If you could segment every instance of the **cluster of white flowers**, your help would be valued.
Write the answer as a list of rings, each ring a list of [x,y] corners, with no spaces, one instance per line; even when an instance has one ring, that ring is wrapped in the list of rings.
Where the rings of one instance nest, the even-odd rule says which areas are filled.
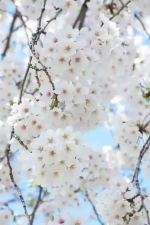
[[[81,139],[81,134],[78,132],[73,132],[73,128],[68,126],[64,129],[57,129],[55,133],[54,131],[49,129],[46,132],[42,132],[39,137],[35,138],[30,145],[30,149],[32,153],[26,150],[22,151],[19,157],[19,159],[21,162],[23,169],[30,170],[28,169],[33,169],[33,175],[36,184],[40,184],[43,187],[51,188],[51,185],[60,187],[66,183],[72,183],[76,182],[86,164],[86,155],[85,151],[86,147],[83,143]]]
[[[5,225],[9,224],[11,220],[12,222],[13,220],[13,216],[11,212],[9,211],[11,210],[5,210],[1,209],[0,213],[1,223]]]
[[[14,187],[8,174],[12,172],[15,182],[19,183],[20,179],[14,167],[15,164],[33,185],[38,185],[50,193],[47,201],[42,200],[42,191],[39,202],[40,208],[36,211],[37,215],[44,215],[44,225],[58,224],[77,225],[88,224],[89,220],[100,216],[111,225],[140,225],[147,224],[148,218],[146,209],[149,209],[150,201],[148,195],[144,195],[140,188],[136,187],[120,174],[125,174],[127,169],[133,172],[138,164],[135,176],[137,181],[140,169],[144,170],[150,177],[150,147],[146,146],[144,154],[141,150],[149,138],[150,130],[150,53],[149,46],[143,45],[142,39],[134,35],[140,33],[149,37],[149,20],[150,0],[117,1],[89,0],[34,0],[30,1],[20,0],[1,0],[0,5],[0,27],[8,26],[11,22],[9,35],[6,31],[0,33],[2,42],[0,46],[3,59],[0,64],[0,177],[0,190],[13,193]],[[82,135],[98,127],[108,129],[113,133],[117,148],[106,146],[98,150],[86,144]],[[87,207],[87,202],[93,202],[93,208],[96,200],[95,215],[87,213],[87,220],[75,217],[69,212],[79,206]],[[7,224],[14,219],[11,209],[0,212],[0,218],[3,224]],[[32,58],[27,69],[23,64],[31,54]],[[6,161],[6,153],[14,170],[10,171]],[[13,13],[9,12],[9,8],[14,9],[14,3],[17,11]],[[11,141],[10,136],[13,127],[14,132]],[[24,74],[28,71],[26,78],[24,85]],[[6,147],[10,143],[10,154]],[[39,30],[35,33],[37,22]],[[17,57],[23,60],[17,61]],[[15,157],[15,151],[19,154]]]
[[[133,187],[132,183],[128,182],[121,176],[117,176],[110,179],[108,186],[110,186],[107,188],[98,195],[97,200],[97,207],[98,211],[110,225],[127,225],[125,224],[133,225],[137,224],[138,225],[147,224],[147,218],[146,213],[143,207],[140,196],[136,192],[134,188]],[[144,200],[146,208],[149,208],[150,200],[146,195]]]
[[[54,33],[47,33],[44,42],[43,48],[36,46],[35,51],[39,59],[34,61],[33,68],[42,70],[41,65],[44,65],[50,75],[47,76],[40,71],[37,86],[40,85],[39,90],[35,98],[29,95],[25,98],[23,98],[20,104],[14,102],[11,113],[12,115],[7,121],[11,126],[13,123],[15,135],[27,146],[25,151],[21,151],[19,159],[25,162],[21,164],[28,170],[32,168],[30,162],[34,162],[34,173],[35,182],[47,187],[51,187],[51,185],[62,186],[69,180],[68,184],[72,182],[75,176],[79,177],[84,168],[87,154],[84,150],[85,147],[80,139],[80,133],[76,132],[72,134],[72,128],[66,126],[71,125],[75,131],[88,131],[99,125],[103,125],[109,105],[106,100],[111,99],[111,90],[109,89],[106,99],[102,98],[106,90],[106,82],[110,79],[106,77],[103,82],[97,82],[107,70],[104,66],[114,50],[119,46],[118,30],[114,23],[109,21],[102,13],[100,16],[100,25],[92,29],[83,28],[80,30],[69,27],[64,30],[59,30]],[[19,141],[12,141],[11,149],[22,149]],[[106,46],[109,46],[108,51],[105,52]],[[102,70],[102,75],[97,72]],[[101,55],[103,55],[103,59],[101,61]],[[112,64],[116,62],[114,58]]]

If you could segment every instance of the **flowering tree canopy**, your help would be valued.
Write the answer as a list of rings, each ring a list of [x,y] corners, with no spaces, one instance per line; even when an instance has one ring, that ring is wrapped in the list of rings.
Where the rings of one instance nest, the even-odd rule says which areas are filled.
[[[150,52],[149,44],[150,34],[150,0],[144,0],[8,0],[0,0],[0,7],[1,56],[0,67],[0,197],[0,224],[5,225],[88,225],[96,224],[107,225],[150,225],[150,194],[148,189],[144,188],[146,183],[150,176]],[[84,134],[96,129],[98,126],[112,133],[116,146],[104,146],[100,149],[85,142]]]

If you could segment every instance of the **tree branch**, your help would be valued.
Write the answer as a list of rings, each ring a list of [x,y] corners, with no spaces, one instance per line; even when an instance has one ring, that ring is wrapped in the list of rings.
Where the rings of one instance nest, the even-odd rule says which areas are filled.
[[[138,177],[139,172],[141,163],[144,156],[144,155],[148,149],[150,145],[150,136],[145,143],[143,147],[140,152],[140,154],[138,158],[138,162],[136,167],[135,172],[133,176],[132,182],[136,180]]]
[[[112,20],[118,15],[119,15],[122,10],[128,6],[128,4],[132,1],[130,0],[128,1],[127,2],[127,3],[122,6],[117,12],[118,13],[116,13],[109,19]]]
[[[29,46],[29,36],[28,36],[26,23],[23,18],[22,14],[17,10],[19,17],[22,22],[22,27],[23,25],[24,29],[27,39],[28,44]],[[29,27],[28,29],[32,32]]]
[[[5,57],[8,50],[10,46],[10,42],[13,31],[14,25],[16,20],[18,16],[17,10],[14,15],[13,19],[10,26],[9,32],[6,43],[5,47],[2,54],[2,59],[4,59],[4,57]]]
[[[16,135],[15,134],[12,136],[16,138],[16,141],[17,139],[20,144],[21,145],[27,150],[31,153],[32,153],[27,146],[28,145],[25,145],[23,141]]]
[[[88,9],[87,4],[87,2],[91,1],[89,0],[85,0],[77,17],[72,27],[75,28],[78,22],[80,21],[79,28],[80,30],[83,26],[86,15],[87,9]]]
[[[35,219],[35,215],[41,200],[42,191],[43,189],[40,185],[39,187],[39,193],[37,201],[33,211],[31,215],[31,225],[33,225],[34,219]]]
[[[22,194],[21,191],[16,183],[14,179],[12,167],[10,163],[9,155],[10,151],[10,146],[11,146],[10,142],[12,139],[14,135],[14,127],[12,127],[11,135],[10,136],[10,140],[7,145],[6,150],[7,164],[9,168],[9,173],[11,181],[13,184],[19,195],[20,200],[24,209],[25,214],[28,220],[28,224],[31,225],[30,217],[27,211],[27,208]],[[37,38],[39,37],[38,30],[40,29],[42,18],[45,9],[46,1],[48,0],[44,0],[44,1],[40,16],[38,20],[37,31],[38,32],[34,34],[32,38],[31,45],[33,49],[36,42]],[[30,56],[29,61],[24,77],[20,93],[18,104],[20,104],[22,99],[23,91],[25,83],[26,80],[29,72],[32,59],[32,56]],[[10,30],[10,34],[9,41],[11,36],[11,35],[15,21],[18,15],[16,13],[15,15],[12,22]],[[9,46],[9,42],[8,42],[7,46],[8,44],[8,48]],[[7,50],[8,49],[4,50],[7,51]]]
[[[134,16],[140,23],[144,31],[145,31],[149,38],[150,40],[150,35],[146,29],[144,24],[140,17],[139,18],[137,14],[134,15]]]
[[[101,220],[98,213],[96,208],[92,201],[91,200],[89,196],[87,190],[85,194],[85,195],[87,199],[91,205],[94,212],[97,218],[98,222],[102,225],[104,225],[104,224]]]
[[[23,22],[22,24],[12,30],[12,33],[18,31],[22,26],[23,28]],[[1,41],[4,42],[7,38],[8,40],[9,34]],[[24,21],[26,24],[27,21],[28,20]]]
[[[140,196],[141,202],[141,206],[145,211],[148,223],[150,225],[150,218],[148,209],[147,209],[145,204],[144,201],[144,196],[142,195],[140,186],[138,177],[137,176],[136,182],[136,186],[138,190]]]
[[[46,25],[38,32],[42,33],[46,33],[44,32],[47,27],[52,21],[56,20],[58,16],[62,11],[62,9],[59,9],[59,10],[55,15],[54,17],[47,21]]]
[[[24,209],[25,214],[28,220],[28,224],[30,225],[30,219],[29,215],[27,211],[27,207],[26,206],[25,201],[22,194],[20,189],[16,183],[14,179],[12,167],[10,163],[10,159],[9,156],[11,149],[10,151],[10,146],[11,146],[10,142],[13,137],[14,133],[14,127],[13,127],[11,132],[10,139],[10,140],[6,147],[6,152],[7,164],[9,168],[9,174],[11,181],[13,184],[19,195],[20,200]]]
[[[140,154],[138,158],[138,161],[135,171],[132,181],[133,182],[135,181],[136,186],[138,191],[138,193],[141,199],[141,205],[144,209],[146,213],[148,224],[150,225],[150,219],[149,212],[145,205],[144,200],[144,196],[142,195],[140,186],[139,181],[139,174],[140,166],[142,162],[142,160],[145,154],[149,148],[150,146],[150,136],[145,143],[143,147],[140,152]]]
[[[19,97],[18,104],[20,104],[22,99],[23,92],[25,83],[29,72],[32,60],[32,56],[30,56],[28,64],[24,77],[21,87],[20,96]]]

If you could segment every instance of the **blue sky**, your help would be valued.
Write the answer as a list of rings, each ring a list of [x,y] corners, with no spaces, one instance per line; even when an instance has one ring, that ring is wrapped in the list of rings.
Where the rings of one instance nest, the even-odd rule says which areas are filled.
[[[105,145],[105,146],[108,145],[106,146],[110,145],[114,146],[115,142],[114,143],[114,138],[109,130],[108,130],[101,128],[97,128],[96,130],[89,132],[84,135],[84,137],[87,143],[94,145],[97,147],[101,147]]]

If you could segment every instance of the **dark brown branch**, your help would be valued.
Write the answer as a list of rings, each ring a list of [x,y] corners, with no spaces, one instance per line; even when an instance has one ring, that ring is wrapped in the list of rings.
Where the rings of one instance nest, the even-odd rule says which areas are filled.
[[[23,25],[22,23],[21,25],[20,25],[12,30],[12,33],[17,31],[24,26]],[[9,34],[1,41],[4,42],[7,38],[8,40]],[[26,22],[26,21],[25,20],[25,22]]]
[[[73,28],[75,28],[78,22],[80,22],[79,27],[80,30],[83,26],[86,15],[86,14],[88,7],[87,6],[87,2],[89,2],[89,0],[85,0],[77,17],[73,25]]]
[[[18,15],[16,11],[13,17],[13,19],[10,26],[9,32],[6,43],[5,47],[2,54],[2,59],[5,57],[8,50],[10,46],[10,42],[13,31],[14,25],[16,20],[18,16]]]
[[[150,225],[150,218],[148,209],[147,209],[145,204],[144,201],[144,196],[142,195],[140,186],[139,181],[139,176],[140,166],[142,162],[142,160],[145,154],[149,148],[150,146],[150,136],[145,143],[143,147],[140,152],[140,154],[138,158],[138,161],[135,171],[132,181],[133,182],[135,181],[136,186],[138,191],[138,193],[141,199],[141,205],[145,211],[148,223]]]
[[[117,12],[118,13],[116,13],[109,19],[112,20],[118,15],[119,15],[122,10],[128,6],[128,4],[132,1],[130,0],[128,1],[127,2],[127,3],[122,6]]]
[[[7,145],[6,150],[7,163],[9,168],[9,173],[11,181],[13,184],[19,195],[20,200],[23,206],[25,214],[26,215],[28,220],[28,224],[31,225],[30,218],[29,214],[28,214],[26,205],[22,194],[21,191],[16,183],[14,179],[12,167],[10,163],[9,152],[10,154],[10,146],[11,146],[10,142],[12,139],[14,135],[14,127],[12,127],[11,136],[10,135],[10,140]],[[26,80],[29,72],[32,59],[32,56],[30,56],[29,61],[24,77],[20,93],[18,104],[20,104],[22,99],[23,91]],[[38,23],[37,29],[37,33],[34,34],[32,38],[31,45],[30,43],[31,49],[33,48],[34,50],[34,46],[36,43],[36,41],[39,36],[38,35],[38,30],[40,29],[42,17],[44,12],[44,9],[42,8]],[[16,19],[12,19],[14,20],[13,25],[10,26],[13,27],[9,30],[13,31],[12,30]],[[44,6],[45,9],[46,1],[48,0],[44,0],[43,6]],[[17,16],[19,15],[15,14],[17,18]],[[13,32],[9,32],[11,33]],[[11,34],[10,35],[11,38]]]
[[[143,29],[148,36],[150,40],[150,35],[146,29],[144,24],[140,17],[139,18],[137,14],[134,15],[134,16],[140,23]]]
[[[34,45],[37,44],[38,41],[40,36],[41,32],[39,32],[41,29],[42,18],[45,11],[45,8],[47,0],[44,0],[43,3],[41,13],[38,19],[38,23],[35,37]]]
[[[29,225],[30,223],[30,219],[29,215],[27,211],[27,207],[26,206],[25,201],[22,194],[20,189],[16,183],[14,179],[12,167],[10,163],[10,159],[9,156],[11,149],[10,151],[10,146],[11,146],[10,142],[13,137],[14,133],[14,127],[13,127],[11,132],[10,139],[10,140],[6,147],[6,152],[7,164],[9,168],[9,174],[11,181],[13,184],[19,195],[20,200],[22,204],[24,211],[25,214],[28,220]]]
[[[37,60],[38,62],[42,67],[42,69],[45,73],[49,80],[49,82],[51,85],[53,90],[55,90],[55,87],[50,75],[49,76],[48,68],[40,61],[39,57],[36,53],[34,47],[34,45],[32,45],[31,44],[30,49],[32,52],[34,56]],[[57,95],[55,94],[54,93],[54,97],[57,102],[58,100],[57,99]],[[33,66],[32,68],[34,68],[36,70]]]
[[[132,182],[136,180],[138,177],[139,172],[141,163],[142,163],[142,158],[143,160],[144,155],[149,148],[150,146],[150,137],[149,137],[143,147],[140,152],[140,154],[138,158],[138,162],[136,167],[135,172],[133,176]]]
[[[45,29],[45,26],[42,30],[41,27],[41,22],[42,16],[45,10],[46,2],[48,0],[44,0],[44,1],[40,17],[38,19],[38,25],[35,33],[32,34],[32,42],[30,44],[30,49],[32,53],[37,60],[40,65],[41,65],[43,70],[47,76],[52,86],[52,89],[55,90],[54,83],[53,83],[50,75],[49,74],[47,69],[48,69],[40,60],[38,55],[36,54],[34,46],[36,45],[41,33],[42,33],[43,29]],[[49,22],[49,23],[56,19],[56,18],[59,14],[61,11],[60,9],[59,11]],[[57,102],[57,97],[55,94],[54,96]]]
[[[33,225],[34,219],[35,219],[35,215],[41,200],[41,197],[43,188],[40,186],[39,187],[39,193],[36,204],[33,211],[31,215],[31,225]]]
[[[139,198],[139,193],[137,194],[131,198],[130,199],[126,199],[126,198],[124,199],[131,203],[134,203],[134,198],[135,200],[138,196]]]
[[[37,30],[40,30],[41,29],[41,25],[42,19],[45,9],[47,0],[44,0],[43,3],[43,4],[42,8],[41,13],[38,19],[38,23]]]
[[[40,88],[41,85],[40,80],[38,75],[38,71],[36,69],[36,77],[35,75],[37,83],[39,88]]]
[[[29,77],[25,88],[25,93],[28,88],[30,84],[31,80],[31,73],[29,73]],[[31,66],[30,67],[31,69]]]
[[[21,146],[22,144],[22,148],[23,147],[31,153],[32,153],[29,149],[24,143],[18,136],[14,134],[15,135],[13,135],[20,144]]]
[[[39,31],[41,33],[45,33],[45,30],[49,24],[53,21],[57,19],[58,15],[62,12],[62,9],[58,9],[60,10],[56,13],[54,17],[47,21],[46,25]]]
[[[150,121],[148,121],[144,126],[144,131],[150,123]]]
[[[32,59],[32,56],[30,56],[28,64],[24,77],[21,87],[20,96],[19,97],[18,104],[20,104],[22,99],[23,92],[25,83],[29,72]]]
[[[138,176],[136,180],[135,183],[136,181],[136,186],[138,190],[140,196],[141,202],[141,209],[142,207],[145,211],[148,223],[148,225],[150,225],[150,218],[148,209],[147,209],[145,204],[144,201],[144,196],[142,195],[140,186]]]

